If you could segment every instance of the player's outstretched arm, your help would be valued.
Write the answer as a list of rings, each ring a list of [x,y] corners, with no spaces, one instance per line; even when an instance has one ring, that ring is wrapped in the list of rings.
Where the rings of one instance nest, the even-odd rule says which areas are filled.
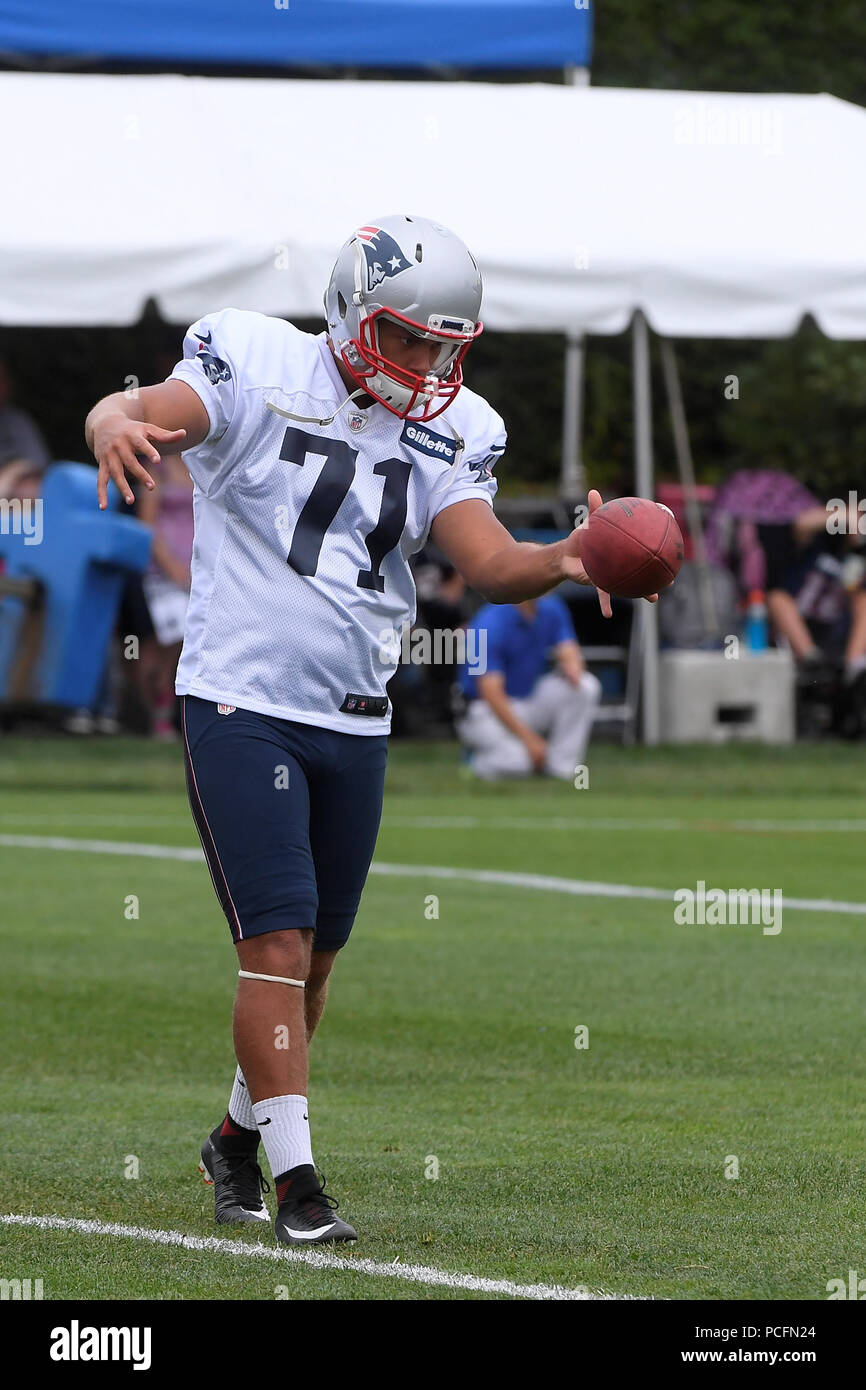
[[[434,542],[448,557],[470,586],[494,603],[515,603],[537,597],[555,587],[565,579],[593,586],[580,560],[580,527],[563,540],[545,546],[515,541],[483,500],[467,499],[445,509],[435,518],[431,531]],[[603,504],[600,494],[593,489],[588,498],[590,514]],[[598,589],[600,605],[605,616],[611,616],[610,597]]]
[[[104,398],[90,411],[85,424],[85,438],[98,463],[97,493],[100,510],[107,508],[107,486],[109,477],[115,482],[125,500],[130,504],[134,499],[126,474],[152,488],[155,482],[140,460],[158,464],[161,453],[177,453],[201,443],[209,434],[210,424],[206,408],[194,390],[183,381],[169,380],[157,385],[141,388],[134,397],[118,392]]]

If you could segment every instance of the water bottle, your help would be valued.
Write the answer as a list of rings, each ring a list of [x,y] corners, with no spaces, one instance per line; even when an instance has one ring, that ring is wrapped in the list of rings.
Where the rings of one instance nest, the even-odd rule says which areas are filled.
[[[768,646],[768,619],[764,593],[758,589],[749,592],[746,618],[745,633],[746,646],[748,651],[755,653],[766,651]]]

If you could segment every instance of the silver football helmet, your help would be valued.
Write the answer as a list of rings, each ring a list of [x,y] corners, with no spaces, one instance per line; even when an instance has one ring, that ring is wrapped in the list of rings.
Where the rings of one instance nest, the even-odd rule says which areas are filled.
[[[472,342],[483,331],[479,316],[483,287],[478,266],[465,244],[444,226],[425,218],[391,214],[359,229],[349,238],[338,255],[324,300],[330,338],[337,354],[359,386],[399,417],[430,421],[449,406],[462,385],[462,361]],[[378,323],[385,316],[425,340],[442,344],[426,377],[406,370],[384,356],[379,347]]]

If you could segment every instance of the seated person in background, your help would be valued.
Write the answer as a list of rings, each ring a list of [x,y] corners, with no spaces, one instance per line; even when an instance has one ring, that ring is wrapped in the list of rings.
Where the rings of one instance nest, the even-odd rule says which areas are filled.
[[[469,707],[457,723],[458,736],[470,755],[469,766],[476,775],[488,781],[507,776],[527,776],[535,770],[570,782],[583,758],[601,689],[598,679],[585,669],[567,605],[554,594],[512,605],[484,605],[467,627],[476,636],[467,642],[467,652],[476,654],[477,666],[469,662],[460,667],[459,682]]]
[[[850,578],[843,561],[862,543],[856,512],[848,517],[847,534],[830,534],[828,509],[798,481],[784,472],[772,470],[739,470],[721,487],[714,501],[707,525],[707,554],[711,563],[726,565],[737,580],[743,599],[752,589],[764,592],[775,639],[784,638],[807,679],[811,668],[840,655],[843,644],[847,680],[854,680],[866,667],[866,597],[860,577]]]
[[[866,593],[862,581],[862,569],[850,579],[845,560],[859,541],[856,512],[849,520],[849,534],[828,534],[828,510],[818,506],[805,510],[788,524],[757,524],[758,539],[765,555],[767,607],[774,633],[787,641],[796,660],[807,669],[829,657],[841,656],[844,641],[845,680],[853,681],[866,670]]]

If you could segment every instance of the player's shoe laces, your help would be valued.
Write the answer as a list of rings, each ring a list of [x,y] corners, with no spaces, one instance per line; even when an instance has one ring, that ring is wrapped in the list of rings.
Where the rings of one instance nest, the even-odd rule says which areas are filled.
[[[270,1187],[264,1178],[260,1167],[253,1156],[227,1155],[218,1150],[210,1135],[202,1146],[199,1168],[205,1183],[214,1185],[215,1205],[215,1222],[234,1223],[270,1220],[269,1215],[261,1194],[270,1192]]]
[[[335,1215],[339,1202],[325,1192],[325,1176],[319,1183],[314,1169],[305,1166],[303,1170],[293,1170],[298,1176],[293,1184],[299,1195],[287,1196],[280,1203],[275,1223],[275,1233],[278,1241],[293,1245],[304,1245],[356,1240],[357,1234],[353,1227]]]

